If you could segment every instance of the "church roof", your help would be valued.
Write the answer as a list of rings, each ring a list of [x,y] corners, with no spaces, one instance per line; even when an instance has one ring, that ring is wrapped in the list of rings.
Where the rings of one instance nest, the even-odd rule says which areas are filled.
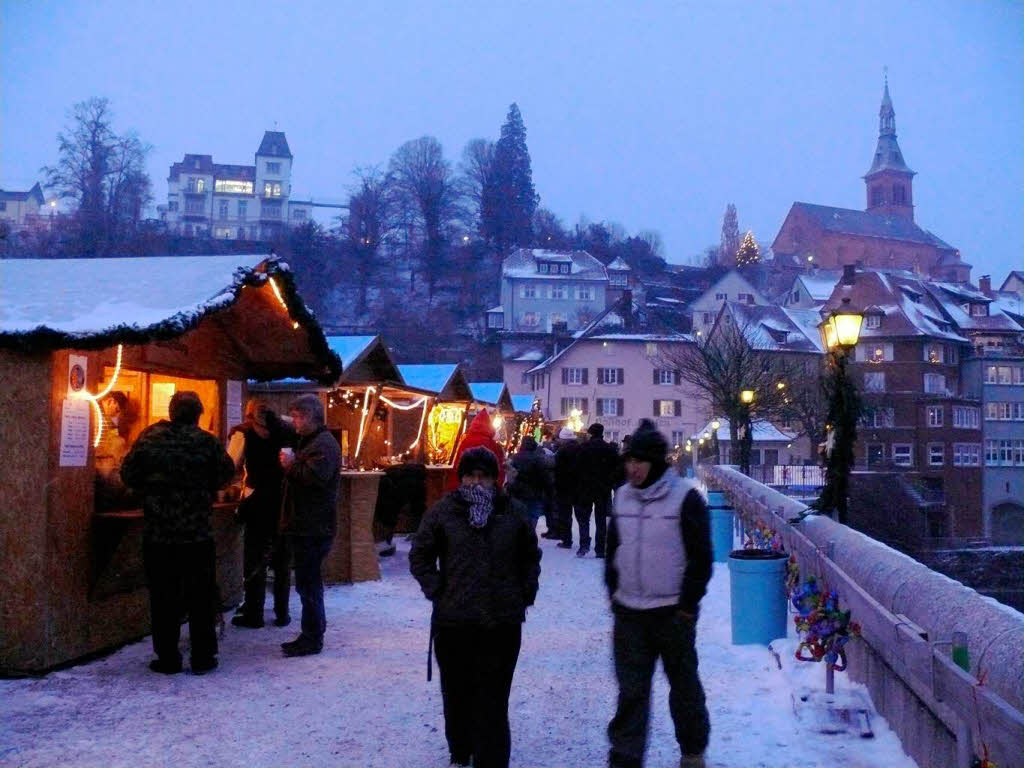
[[[792,210],[800,210],[827,231],[865,236],[899,240],[931,245],[941,249],[956,250],[951,246],[911,221],[901,217],[888,217],[865,211],[818,205],[809,203],[795,202]]]
[[[259,147],[256,153],[257,156],[279,157],[291,159],[293,157],[290,151],[284,132],[276,131],[266,131]]]

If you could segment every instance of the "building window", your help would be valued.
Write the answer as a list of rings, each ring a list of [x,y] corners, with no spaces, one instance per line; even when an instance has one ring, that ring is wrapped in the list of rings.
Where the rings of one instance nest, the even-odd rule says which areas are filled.
[[[1024,366],[999,366],[991,365],[986,367],[986,374],[985,383],[989,384],[1016,385],[1024,384]]]
[[[264,189],[264,197],[280,197],[282,193],[282,186],[280,182],[265,182]]]
[[[596,401],[596,416],[619,417],[623,415],[624,407],[624,400],[617,398],[598,398]]]
[[[628,279],[626,274],[621,272],[611,272],[609,276],[609,284],[614,287],[626,287],[628,284]]]
[[[719,301],[726,301],[727,299],[727,293],[716,293],[715,295],[715,299]]]
[[[981,448],[980,444],[974,443],[953,443],[953,466],[980,466],[980,458]]]
[[[503,328],[503,314],[495,312],[488,314],[488,327],[492,329],[499,329]]]
[[[185,209],[185,214],[198,215],[205,215],[205,208],[203,200],[186,200]]]
[[[1024,421],[1024,402],[990,402],[986,404],[986,420],[999,421],[1009,420],[1016,421]]]
[[[262,218],[269,219],[281,219],[282,207],[281,202],[263,202],[261,213]]]
[[[597,368],[598,382],[599,385],[622,385],[624,381],[624,368]]]
[[[214,190],[216,193],[253,194],[253,182],[249,181],[245,181],[221,179],[217,179],[214,183]]]
[[[588,369],[580,367],[566,367],[562,369],[562,385],[584,385],[588,384]]]
[[[537,267],[538,273],[543,274],[549,274],[550,265],[545,262],[538,262]]]
[[[928,446],[928,460],[929,466],[942,466],[944,463],[944,443],[930,443]]]
[[[880,328],[881,322],[881,315],[877,314],[867,314],[864,319],[865,328],[870,329],[876,329]]]
[[[306,220],[306,210],[301,208],[296,208],[292,210],[292,218],[296,220]]]
[[[654,357],[658,355],[658,346],[656,342],[647,342],[645,346],[645,352],[646,356],[650,357]]]
[[[678,450],[687,441],[687,436],[685,432],[681,430],[673,430],[671,433],[671,439],[670,446]]]
[[[898,466],[909,467],[913,465],[913,444],[895,443],[892,446],[892,460],[894,465]]]
[[[871,187],[871,206],[873,207],[882,205],[884,202],[884,195],[883,188],[879,186]]]
[[[901,185],[895,185],[893,189],[893,195],[894,203],[899,204],[906,204],[906,194],[905,187]]]
[[[563,300],[568,299],[568,292],[566,286],[562,285],[554,285],[550,287],[550,299]]]
[[[218,207],[218,213],[219,219],[223,220],[228,218],[229,212],[229,206],[228,201],[224,200],[220,200]]]
[[[535,327],[540,325],[540,319],[539,314],[535,312],[526,312],[521,316],[520,325],[527,327]]]
[[[737,301],[744,302],[750,305],[754,305],[754,295],[747,293],[739,293],[737,296]]]
[[[193,177],[189,179],[188,191],[194,193],[204,193],[205,189],[205,179]]]
[[[238,218],[241,220],[245,220],[247,217],[247,201],[241,200],[238,203]]]
[[[926,410],[927,422],[928,427],[943,427],[943,406],[927,406]]]
[[[266,172],[269,174],[281,174],[281,162],[266,162]]]
[[[952,410],[952,427],[959,428],[977,429],[979,426],[979,409],[975,407],[959,406],[954,406]]]
[[[216,227],[214,230],[214,236],[219,239],[232,239],[234,235],[234,230],[230,227]]]
[[[560,264],[558,270],[560,274],[570,274],[571,269],[571,265],[567,264]]]
[[[576,289],[576,299],[580,301],[591,301],[594,299],[592,286],[581,286]]]
[[[885,447],[883,443],[866,443],[866,452],[867,466],[872,467],[881,466],[885,460]]]
[[[868,428],[892,428],[894,425],[894,409],[891,407],[878,407],[872,409],[866,414],[862,420],[863,425]]]
[[[7,207],[7,205],[6,201],[0,201],[0,211],[6,211]]]
[[[577,410],[584,414],[588,414],[588,399],[577,397],[561,397],[561,416],[569,416],[573,410]]]
[[[894,353],[893,344],[889,343],[879,343],[875,344],[857,344],[855,355],[856,362],[865,362],[874,363],[891,362],[894,358]]]
[[[943,345],[937,344],[924,344],[924,361],[927,362],[936,364],[945,362],[944,357],[944,349]]]
[[[983,317],[988,315],[988,308],[987,304],[975,303],[970,304],[970,315],[973,317]]]
[[[875,393],[885,392],[885,374],[878,372],[868,372],[864,374],[864,392]]]
[[[676,373],[671,369],[654,369],[653,374],[653,384],[661,386],[666,386],[678,384]]]
[[[941,374],[933,374],[929,373],[924,375],[924,392],[930,394],[946,394],[945,376]]]
[[[653,415],[657,417],[672,417],[681,415],[681,400],[670,400],[662,399],[660,400],[654,400]]]
[[[178,211],[178,201],[173,200],[168,202],[168,211]],[[5,203],[0,203],[5,206]],[[1,207],[0,210],[4,210]]]
[[[521,298],[533,299],[537,298],[537,286],[533,284],[526,284],[520,287],[520,294]]]

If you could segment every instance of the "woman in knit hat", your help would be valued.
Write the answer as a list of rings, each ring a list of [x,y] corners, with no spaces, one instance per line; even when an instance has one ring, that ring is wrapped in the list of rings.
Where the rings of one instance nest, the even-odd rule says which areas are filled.
[[[512,501],[497,487],[499,466],[497,457],[484,446],[465,450],[456,466],[460,485],[437,502],[426,514],[416,534],[409,554],[410,570],[433,605],[430,631],[440,671],[446,737],[453,765],[508,768],[511,741],[508,717],[508,702],[521,642],[521,630],[527,608],[533,604],[538,587],[541,554],[535,534],[518,502]]]

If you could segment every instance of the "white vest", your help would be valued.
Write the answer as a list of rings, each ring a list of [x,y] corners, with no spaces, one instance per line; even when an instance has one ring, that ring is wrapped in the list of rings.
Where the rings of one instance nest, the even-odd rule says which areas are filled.
[[[613,563],[618,575],[618,584],[612,599],[624,607],[643,610],[678,604],[682,581],[686,566],[686,556],[682,538],[681,521],[682,504],[687,494],[698,487],[693,481],[681,477],[668,468],[660,479],[648,488],[640,489],[627,483],[616,491],[613,514],[619,541]]]

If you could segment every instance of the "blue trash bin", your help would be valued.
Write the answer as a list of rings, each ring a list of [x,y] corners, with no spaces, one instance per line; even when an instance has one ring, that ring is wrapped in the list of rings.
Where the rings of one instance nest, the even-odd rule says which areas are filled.
[[[770,551],[741,549],[733,551],[729,557],[732,643],[737,645],[754,644],[768,645],[773,639],[787,636],[787,600],[785,592],[785,575],[788,556],[784,553]]]
[[[710,491],[708,495],[713,554],[714,562],[727,562],[733,547],[734,512],[722,492]]]

